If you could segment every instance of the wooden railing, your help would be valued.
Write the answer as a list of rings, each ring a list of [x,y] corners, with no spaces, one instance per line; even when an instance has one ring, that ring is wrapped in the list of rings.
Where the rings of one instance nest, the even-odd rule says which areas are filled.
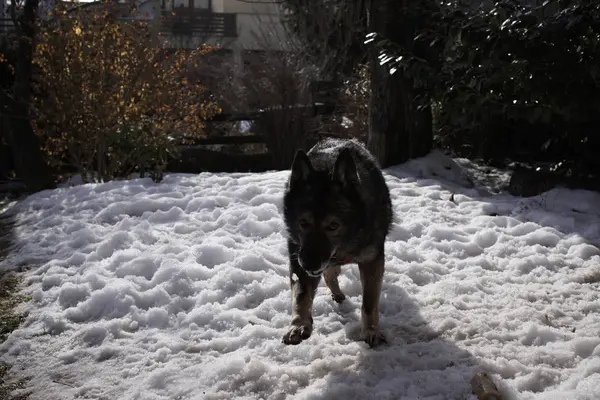
[[[278,169],[270,149],[268,137],[273,135],[272,128],[262,128],[260,133],[256,131],[252,134],[231,136],[209,137],[199,139],[183,136],[172,137],[176,142],[184,140],[185,144],[177,146],[178,156],[167,165],[167,170],[171,172],[198,173],[206,171],[211,172],[261,172]],[[265,109],[242,113],[221,113],[204,122],[208,124],[219,122],[248,121],[257,121],[263,118],[271,118],[278,112],[286,112],[279,106]],[[327,103],[314,103],[305,105],[298,105],[286,108],[294,113],[299,112],[298,116],[302,118],[312,118],[322,115],[332,115],[335,111],[335,104]],[[216,145],[231,146],[247,145],[248,144],[263,144],[266,148],[266,152],[253,153],[249,154],[243,153],[232,153],[207,147]],[[316,143],[317,136],[333,136],[333,135],[316,135],[312,136],[312,145]]]
[[[180,35],[237,37],[237,27],[236,14],[232,13],[214,13],[203,10],[186,7],[182,7],[171,11],[169,10],[162,10],[162,31],[171,33],[176,35]]]
[[[4,18],[0,18],[0,35],[8,33],[15,32],[15,27],[13,22],[11,18],[2,17]]]

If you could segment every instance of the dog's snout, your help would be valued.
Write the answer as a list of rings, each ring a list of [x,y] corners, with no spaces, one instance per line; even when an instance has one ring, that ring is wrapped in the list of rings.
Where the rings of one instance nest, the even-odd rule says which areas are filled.
[[[314,277],[318,277],[322,275],[325,270],[329,267],[329,263],[327,262],[323,262],[318,270],[306,270],[307,274],[310,276]]]
[[[317,271],[321,270],[328,265],[331,258],[331,249],[325,238],[321,238],[317,236],[308,238],[303,244],[299,251],[298,258],[301,267],[308,271]]]
[[[302,268],[306,271],[308,275],[315,277],[320,276],[325,270],[329,265],[330,261],[330,257],[326,257],[323,259],[318,253],[310,252],[306,252],[304,253],[301,251],[298,258],[298,262],[301,268]]]

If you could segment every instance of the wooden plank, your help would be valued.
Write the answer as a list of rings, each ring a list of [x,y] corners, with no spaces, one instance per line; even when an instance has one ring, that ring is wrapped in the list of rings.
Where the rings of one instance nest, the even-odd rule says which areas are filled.
[[[211,137],[203,138],[197,138],[185,136],[181,136],[176,138],[176,140],[184,140],[190,144],[190,146],[220,145],[237,145],[246,144],[265,143],[264,139],[260,136],[256,135],[238,135],[234,136]]]
[[[273,107],[245,113],[220,113],[215,115],[209,120],[204,121],[207,123],[215,122],[238,121],[242,121],[246,120],[249,121],[256,120],[271,112],[281,111],[282,107]],[[310,111],[308,117],[312,117],[320,115],[331,115],[335,110],[335,104],[331,103],[315,103],[313,104],[292,106],[288,108],[299,110],[299,109],[304,109]]]
[[[183,147],[178,149],[178,157],[170,161],[166,169],[167,172],[193,173],[208,172],[262,172],[274,169],[273,163],[271,155],[267,153],[261,154],[243,154],[235,155],[193,146]]]
[[[179,136],[174,139],[179,140],[184,140],[193,145],[201,146],[208,145],[235,145],[261,143],[265,143],[265,139],[258,135],[236,135],[234,136],[229,136],[202,138],[202,139],[185,136]],[[247,121],[257,120],[270,112],[280,111],[281,109],[275,108],[273,109],[267,109],[246,113],[240,113],[236,114],[228,113],[220,113],[214,116],[210,120],[204,121],[207,123],[222,122]],[[293,109],[306,109],[312,112],[307,117],[313,117],[319,115],[327,115],[332,113],[335,108],[335,104],[315,103],[316,104],[294,106]]]
[[[20,193],[26,191],[26,186],[23,182],[19,181],[6,181],[4,182],[0,182],[0,193],[4,194],[7,193]]]
[[[0,32],[8,33],[16,30],[13,22],[12,19],[8,18],[0,18]]]

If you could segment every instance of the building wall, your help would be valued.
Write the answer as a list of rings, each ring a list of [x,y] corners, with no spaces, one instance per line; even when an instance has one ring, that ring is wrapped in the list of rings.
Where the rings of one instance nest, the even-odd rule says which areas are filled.
[[[247,2],[236,0],[220,0],[223,4],[223,12],[234,13],[262,14],[278,14],[278,1],[268,0],[260,0],[260,2]]]
[[[228,0],[212,0],[212,8],[214,12],[225,12],[224,9],[225,11],[224,3]]]
[[[285,30],[278,15],[274,14],[262,14],[239,13],[237,16],[238,37],[235,43],[233,43],[234,48],[246,50],[260,50],[266,48],[270,49],[283,50],[285,47]]]
[[[236,0],[212,0],[212,10],[215,12],[238,13],[273,14],[278,12],[278,6],[276,1],[270,0],[260,0],[260,2],[251,2]],[[190,0],[164,0],[165,4],[165,9],[169,10],[180,7],[182,5],[186,7],[190,4]],[[194,8],[208,8],[209,0],[194,0]]]
[[[147,0],[138,4],[137,8],[140,16],[152,19],[154,18],[154,9],[159,7],[161,4],[160,0],[156,1],[157,0]]]
[[[165,9],[168,10],[176,9],[182,7],[189,7],[190,3],[190,0],[164,0]],[[209,4],[210,4],[209,0],[194,0],[194,8],[199,9],[209,9]],[[213,1],[213,11],[218,12],[215,8],[214,0]],[[163,1],[161,0],[161,5]]]
[[[260,3],[250,3],[237,0],[212,0],[213,12],[235,13],[237,17],[237,38],[201,37],[174,37],[168,34],[163,35],[165,40],[169,42],[168,46],[173,47],[194,48],[203,43],[217,45],[234,50],[263,50],[265,46],[271,49],[281,50],[285,48],[284,29],[281,23],[277,0],[264,0]],[[138,19],[154,19],[155,10],[159,9],[163,3],[163,0],[143,0],[138,3]],[[173,5],[177,8],[182,5],[186,8],[189,4],[189,0],[164,0],[166,10],[171,10]],[[208,4],[208,0],[193,0],[197,7]],[[47,2],[52,0],[41,0]]]
[[[216,45],[236,51],[241,50],[262,50],[266,48],[280,50],[285,48],[284,36],[285,32],[279,14],[279,9],[276,3],[247,3],[236,0],[212,0],[213,12],[236,13],[237,38],[175,36],[167,34],[163,36],[169,47],[188,48],[197,47],[203,43]],[[162,3],[162,0],[147,0],[139,5],[138,8],[143,16],[147,12],[151,19],[153,14],[152,3],[158,1]],[[177,8],[178,3],[189,4],[189,0],[174,0]],[[165,0],[165,5],[172,4],[170,0]]]

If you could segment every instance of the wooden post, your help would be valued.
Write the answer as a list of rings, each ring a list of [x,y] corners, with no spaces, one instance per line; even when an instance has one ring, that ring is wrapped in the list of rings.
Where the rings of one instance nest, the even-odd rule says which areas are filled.
[[[159,35],[161,30],[162,22],[162,4],[161,0],[151,0],[153,17],[151,24],[151,45],[155,48],[161,46]]]
[[[433,140],[432,116],[430,106],[419,110],[415,98],[417,94],[412,81],[403,76],[401,70],[391,75],[387,67],[380,65],[378,50],[374,46],[370,53],[371,69],[371,95],[369,107],[369,128],[368,147],[383,167],[399,164],[413,158],[424,156],[430,151]],[[378,33],[391,40],[402,44],[407,48],[412,48],[414,34],[423,21],[415,21],[405,15],[407,9],[419,6],[417,0],[371,0],[369,16],[369,31]]]

